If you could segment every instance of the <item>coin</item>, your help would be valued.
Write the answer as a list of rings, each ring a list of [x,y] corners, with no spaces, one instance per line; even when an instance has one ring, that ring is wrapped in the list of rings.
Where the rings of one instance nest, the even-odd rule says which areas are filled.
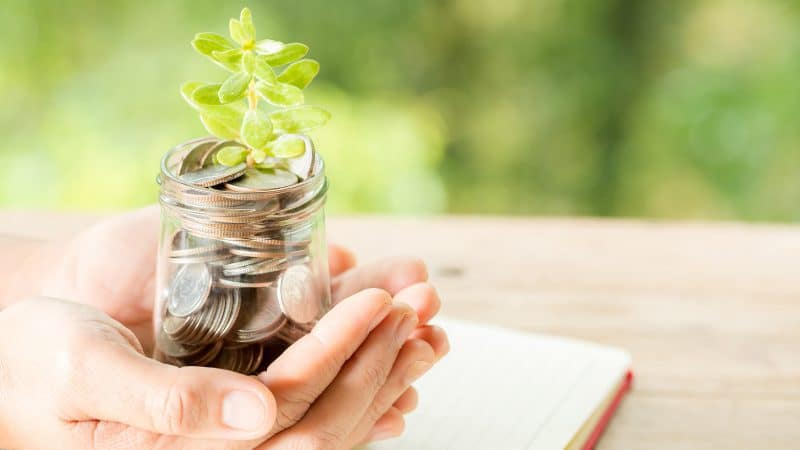
[[[168,310],[173,316],[184,317],[193,313],[202,307],[209,295],[212,283],[211,275],[205,264],[188,264],[181,267],[175,275],[171,283],[171,288],[168,300]]]
[[[316,281],[313,273],[307,265],[294,265],[285,270],[279,278],[277,287],[279,303],[285,315],[291,320],[296,323],[304,324],[312,322],[318,318],[322,311],[316,287]]]
[[[295,256],[305,254],[305,249],[302,248],[298,249],[281,249],[277,248],[263,249],[253,249],[234,247],[229,250],[231,254],[244,257],[261,258],[275,258],[287,256]]]
[[[310,244],[310,240],[287,240],[267,238],[263,238],[256,236],[249,239],[223,239],[222,241],[231,245],[243,248],[250,248],[270,250],[271,249],[279,250],[285,248],[305,248]]]
[[[156,338],[156,345],[165,355],[175,358],[183,358],[197,353],[202,350],[202,346],[197,346],[185,345],[178,343],[170,338],[162,329],[158,334]]]
[[[301,138],[304,141],[306,148],[304,153],[298,157],[289,159],[288,162],[290,171],[300,177],[301,180],[307,179],[312,175],[315,159],[316,152],[312,140],[305,135],[295,134],[287,134],[278,139],[289,137]]]
[[[223,347],[223,341],[218,341],[213,343],[206,347],[200,352],[195,355],[191,356],[186,362],[190,365],[202,366],[206,366],[212,362],[217,356],[220,352]]]
[[[261,275],[273,273],[281,271],[284,267],[287,261],[284,257],[280,259],[269,259],[256,263],[230,269],[223,268],[223,274],[228,277],[244,275]]]
[[[252,265],[260,263],[266,260],[262,258],[247,258],[243,259],[239,259],[222,266],[223,271],[228,270],[233,270]]]
[[[275,283],[275,277],[268,279],[249,279],[245,280],[226,278],[219,278],[218,281],[219,285],[224,287],[231,288],[260,288],[273,286]]]
[[[208,187],[222,184],[240,177],[244,174],[247,167],[245,163],[241,163],[235,166],[227,166],[220,164],[210,165],[199,170],[181,175],[181,180],[190,184],[203,187]]]
[[[226,189],[233,191],[249,192],[252,191],[261,191],[286,187],[297,183],[298,179],[294,173],[278,169],[258,169],[250,168],[245,171],[244,175],[231,182],[225,184]]]
[[[201,142],[196,145],[187,152],[182,161],[178,170],[178,175],[182,175],[189,172],[198,170],[203,167],[203,163],[209,154],[219,143],[213,140]]]
[[[240,343],[250,343],[263,341],[273,336],[286,324],[287,320],[278,303],[275,289],[252,289],[249,294],[249,298],[244,299],[240,316],[227,339]]]
[[[219,368],[247,374],[252,374],[257,370],[261,363],[263,354],[261,345],[256,344],[243,347],[223,347],[216,359],[212,363],[213,366]]]
[[[191,256],[187,256],[179,257],[171,255],[166,259],[171,263],[182,265],[207,263],[211,264],[226,261],[231,259],[232,255],[221,253],[209,253],[207,254],[202,254]]]

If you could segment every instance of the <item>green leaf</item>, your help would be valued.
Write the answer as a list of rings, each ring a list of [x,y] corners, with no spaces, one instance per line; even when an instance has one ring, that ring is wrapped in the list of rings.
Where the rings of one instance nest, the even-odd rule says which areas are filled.
[[[249,146],[255,149],[260,149],[267,143],[272,133],[272,124],[268,117],[263,112],[256,110],[249,110],[245,113],[241,128],[241,135],[244,142]]]
[[[270,103],[277,106],[291,106],[303,104],[304,98],[302,90],[293,85],[282,83],[269,84],[262,81],[256,82],[256,89],[259,94]]]
[[[214,51],[226,51],[234,48],[233,46],[224,36],[214,33],[205,32],[196,34],[192,42],[192,46],[200,53],[210,57]]]
[[[242,59],[242,70],[250,74],[254,74],[256,64],[255,55],[253,51],[244,51]]]
[[[306,105],[294,108],[286,109],[273,112],[269,116],[276,132],[289,133],[301,133],[309,131],[324,125],[329,120],[331,116],[329,112],[318,107]]]
[[[247,157],[248,151],[246,148],[240,147],[224,147],[214,154],[216,162],[228,166],[234,166],[245,161]]]
[[[239,72],[241,65],[242,53],[242,49],[233,49],[225,51],[214,51],[211,56],[213,61],[222,67],[232,72]]]
[[[256,164],[260,164],[263,163],[267,156],[267,154],[262,150],[258,149],[250,152],[250,154],[253,160]]]
[[[219,89],[218,93],[219,101],[224,104],[239,100],[243,98],[252,77],[249,73],[243,72],[239,72],[231,75],[225,80]]]
[[[270,53],[266,53],[261,55],[267,63],[274,67],[283,65],[297,60],[305,56],[309,52],[309,47],[301,43],[290,43],[284,45],[280,50]]]
[[[198,87],[192,92],[191,97],[194,102],[201,108],[205,105],[217,106],[222,104],[220,101],[218,93],[221,86],[220,84],[205,84]]]
[[[305,59],[292,63],[276,78],[281,82],[293,85],[301,89],[303,89],[307,87],[319,72],[320,64],[316,61],[312,59]]]
[[[202,86],[206,84],[206,83],[198,81],[190,81],[182,84],[180,89],[181,95],[186,102],[193,108],[198,109],[200,108],[197,103],[193,100],[192,95],[195,90]]]
[[[287,135],[285,136],[281,136],[271,147],[273,153],[276,157],[285,158],[295,158],[305,153],[306,149],[306,145],[304,140],[296,136],[291,136]]]
[[[242,9],[240,16],[240,22],[243,34],[245,38],[245,42],[242,43],[242,45],[252,45],[252,42],[255,38],[255,29],[252,18],[252,14],[248,7]]]
[[[285,44],[283,42],[267,39],[256,42],[254,46],[257,53],[262,54],[272,54],[278,52],[284,48]]]
[[[255,62],[254,73],[257,78],[269,84],[273,84],[277,83],[277,78],[272,68],[266,61],[261,58],[257,58]]]
[[[241,22],[235,19],[231,19],[228,23],[228,31],[231,35],[231,38],[235,41],[240,45],[245,45],[248,40]]]
[[[200,115],[201,120],[206,129],[215,136],[225,139],[235,139],[239,137],[239,131],[241,127],[243,116],[241,112],[231,107],[222,106],[202,111]]]
[[[254,168],[261,169],[273,169],[277,167],[277,163],[274,159],[272,160],[268,160],[270,161],[264,160],[263,162],[255,164]]]

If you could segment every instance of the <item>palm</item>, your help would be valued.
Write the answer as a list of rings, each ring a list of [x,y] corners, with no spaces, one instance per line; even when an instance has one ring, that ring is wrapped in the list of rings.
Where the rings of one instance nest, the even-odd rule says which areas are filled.
[[[65,298],[71,298],[98,308],[134,331],[147,348],[152,340],[151,322],[155,287],[155,269],[158,235],[158,210],[154,206],[145,209],[118,216],[89,228],[69,243],[65,257],[51,275],[45,284],[45,294]]]

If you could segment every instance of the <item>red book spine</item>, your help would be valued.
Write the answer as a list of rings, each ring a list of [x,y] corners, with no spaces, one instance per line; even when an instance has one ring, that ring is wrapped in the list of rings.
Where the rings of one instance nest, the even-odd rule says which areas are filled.
[[[622,384],[616,394],[613,400],[607,409],[603,414],[599,421],[584,445],[583,450],[592,450],[599,440],[602,435],[615,411],[616,411],[622,399],[630,388],[633,377],[632,371],[628,371]]]

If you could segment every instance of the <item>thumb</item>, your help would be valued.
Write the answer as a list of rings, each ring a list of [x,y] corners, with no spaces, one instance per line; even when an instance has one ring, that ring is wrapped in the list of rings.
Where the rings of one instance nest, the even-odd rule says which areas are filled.
[[[220,369],[200,367],[176,367],[155,361],[125,346],[115,345],[98,349],[83,365],[83,389],[78,390],[80,410],[90,418],[123,423],[133,427],[157,433],[195,438],[244,440],[257,438],[267,434],[274,424],[276,413],[276,402],[271,392],[256,378]]]

